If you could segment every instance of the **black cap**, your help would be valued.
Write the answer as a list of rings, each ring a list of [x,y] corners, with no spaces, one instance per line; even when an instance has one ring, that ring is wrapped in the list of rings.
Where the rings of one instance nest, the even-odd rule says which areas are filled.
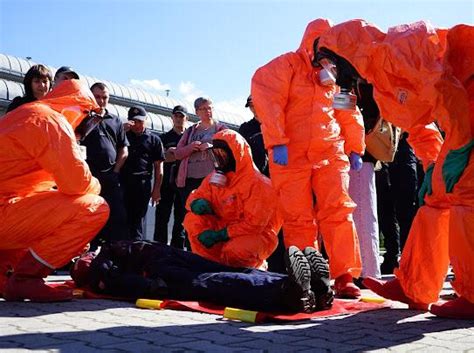
[[[139,106],[133,106],[129,109],[128,114],[128,120],[134,120],[145,121],[146,119],[147,113],[145,109],[143,107]]]
[[[174,107],[172,111],[172,114],[180,113],[184,115],[185,116],[189,115],[188,114],[187,110],[184,106],[178,105]]]
[[[57,76],[62,73],[69,73],[73,75],[75,79],[79,79],[79,75],[70,67],[66,66],[62,66],[56,71],[55,76],[55,80]]]
[[[250,94],[249,97],[247,99],[245,106],[246,108],[250,106],[251,103],[252,105],[252,97]]]

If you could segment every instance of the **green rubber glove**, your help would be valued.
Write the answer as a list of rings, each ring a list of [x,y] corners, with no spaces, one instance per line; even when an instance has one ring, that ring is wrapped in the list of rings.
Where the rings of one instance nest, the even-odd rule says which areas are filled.
[[[462,147],[456,150],[450,150],[447,155],[442,167],[442,173],[443,179],[445,183],[446,189],[446,193],[451,193],[455,185],[459,180],[469,161],[470,152],[474,146],[474,140],[472,140]]]
[[[212,230],[206,230],[199,234],[198,239],[206,248],[210,248],[216,244],[216,243],[221,242],[228,241],[229,239],[226,228],[224,228],[216,231]]]
[[[214,214],[214,211],[213,211],[210,203],[206,199],[200,198],[199,199],[193,200],[190,205],[191,211],[195,214],[197,215]]]
[[[435,163],[431,163],[428,167],[425,173],[425,175],[422,184],[418,193],[418,197],[419,205],[420,206],[424,205],[424,199],[426,194],[431,195],[432,193],[432,176],[434,168]]]

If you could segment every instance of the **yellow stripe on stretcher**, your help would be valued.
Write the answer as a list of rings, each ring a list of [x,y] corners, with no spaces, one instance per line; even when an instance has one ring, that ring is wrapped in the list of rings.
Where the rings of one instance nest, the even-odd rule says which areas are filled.
[[[162,300],[148,299],[137,299],[136,304],[136,306],[140,308],[151,309],[161,309],[164,302]]]
[[[244,322],[254,323],[259,319],[258,316],[259,312],[228,307],[226,307],[224,311],[224,313],[223,317],[232,320],[238,320]]]
[[[383,303],[387,300],[386,299],[378,297],[362,297],[361,296],[360,301],[370,303]]]

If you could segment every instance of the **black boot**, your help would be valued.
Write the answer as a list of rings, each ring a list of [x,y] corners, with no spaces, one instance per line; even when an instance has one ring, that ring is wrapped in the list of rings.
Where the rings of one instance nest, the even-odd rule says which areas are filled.
[[[311,290],[315,293],[317,310],[323,310],[331,308],[334,298],[334,292],[330,285],[330,279],[329,266],[326,260],[321,253],[319,253],[315,248],[309,247],[305,247],[303,254],[307,259],[311,269]]]
[[[298,311],[302,311],[307,313],[314,312],[316,309],[315,295],[311,289],[311,271],[309,262],[301,251],[295,246],[290,246],[285,253],[285,262],[287,269],[289,280],[287,287],[288,303],[291,310]]]

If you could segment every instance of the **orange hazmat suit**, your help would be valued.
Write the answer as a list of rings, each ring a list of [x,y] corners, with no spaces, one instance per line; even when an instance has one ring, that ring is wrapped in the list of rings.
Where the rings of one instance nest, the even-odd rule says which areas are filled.
[[[214,134],[213,140],[222,140],[230,147],[236,163],[235,172],[226,172],[227,184],[222,188],[209,183],[212,174],[207,176],[199,187],[191,193],[187,201],[186,207],[190,211],[193,200],[206,199],[210,204],[215,214],[197,215],[192,212],[187,213],[183,224],[188,234],[192,251],[208,259],[234,267],[260,267],[276,248],[278,240],[277,235],[281,227],[282,220],[278,208],[278,198],[271,186],[270,180],[258,171],[253,162],[249,145],[241,135],[231,130],[226,129]],[[228,241],[220,242],[209,248],[204,247],[198,239],[199,234],[206,230],[219,230],[227,228]]]
[[[349,171],[349,161],[347,155],[352,152],[362,155],[365,149],[363,119],[359,111],[337,111],[332,108],[333,97],[336,92],[336,86],[323,86],[318,79],[320,68],[314,68],[311,63],[314,56],[313,42],[332,26],[327,20],[318,19],[308,24],[301,43],[297,51],[283,54],[257,70],[252,79],[251,93],[257,114],[262,123],[262,129],[265,145],[270,155],[270,170],[272,183],[279,197],[283,213],[284,222],[283,227],[285,246],[294,245],[302,249],[308,246],[315,246],[319,226],[330,261],[330,271],[333,278],[349,273],[354,277],[359,277],[361,270],[359,243],[352,216],[355,204],[348,195]],[[286,145],[288,149],[288,164],[285,166],[274,163],[272,148],[281,145]]]
[[[0,179],[0,267],[4,270],[7,265],[12,267],[26,251],[30,250],[36,260],[52,269],[65,265],[74,257],[80,254],[85,246],[96,234],[106,222],[109,212],[108,206],[99,195],[101,185],[91,174],[85,161],[81,156],[74,134],[74,129],[85,116],[85,112],[99,107],[89,89],[76,80],[70,80],[62,83],[42,99],[22,106],[9,113],[0,119],[0,167],[2,171]]]
[[[437,301],[450,261],[457,278],[451,283],[460,296],[474,304],[474,160],[472,156],[474,114],[474,26],[459,25],[447,30],[435,29],[424,21],[390,28],[386,34],[364,20],[353,20],[333,27],[322,36],[318,46],[329,49],[349,61],[374,88],[374,97],[384,118],[410,133],[410,143],[426,168],[434,163],[431,188],[424,198],[424,204],[416,215],[401,258],[400,267],[396,274],[405,295],[415,303],[431,303]],[[455,184],[447,178],[452,154],[464,150],[465,169],[461,169],[460,177]],[[429,124],[435,120],[446,134],[444,143],[439,132]]]

